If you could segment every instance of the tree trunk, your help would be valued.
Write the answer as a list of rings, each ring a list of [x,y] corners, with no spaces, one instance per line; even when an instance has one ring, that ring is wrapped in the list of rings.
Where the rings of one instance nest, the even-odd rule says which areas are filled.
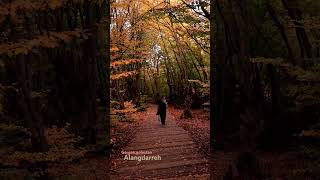
[[[36,152],[43,152],[48,151],[48,146],[47,141],[45,137],[45,130],[42,118],[38,112],[36,112],[33,106],[32,99],[31,72],[30,59],[26,59],[21,55],[19,55],[15,62],[16,75],[18,79],[19,84],[21,85],[21,93],[20,91],[21,99],[20,104],[25,117],[31,132],[31,141],[33,149]]]
[[[215,0],[214,5],[217,7],[215,11],[217,18],[212,17],[211,22],[216,21],[215,33],[211,31],[211,37],[216,37],[215,42],[211,39],[211,58],[212,70],[214,78],[212,82],[214,83],[213,87],[214,99],[212,103],[214,105],[212,126],[213,136],[215,144],[213,145],[215,149],[233,149],[237,146],[237,149],[249,149],[254,147],[249,146],[246,137],[250,136],[249,126],[246,126],[247,122],[246,116],[248,112],[252,112],[251,123],[257,123],[259,113],[255,111],[256,100],[253,96],[255,88],[250,85],[253,74],[252,70],[252,66],[249,61],[249,32],[250,20],[248,16],[249,12],[249,2],[246,0],[236,2],[229,0],[227,1]],[[212,56],[215,52],[216,56]]]
[[[270,2],[270,0],[268,0],[267,3],[267,9],[271,18],[277,27],[284,41],[288,51],[289,60],[290,59],[292,64],[295,65],[296,63],[296,61],[291,47],[289,43],[289,41],[287,35],[285,31],[285,29],[278,18],[275,11]]]
[[[300,53],[302,58],[306,58],[304,57],[311,58],[312,56],[312,46],[305,30],[302,23],[298,21],[302,21],[302,12],[296,7],[294,7],[294,2],[285,0],[282,0],[282,3],[288,12],[289,17],[294,21],[295,28],[298,41],[300,48]],[[302,62],[303,66],[305,62]]]

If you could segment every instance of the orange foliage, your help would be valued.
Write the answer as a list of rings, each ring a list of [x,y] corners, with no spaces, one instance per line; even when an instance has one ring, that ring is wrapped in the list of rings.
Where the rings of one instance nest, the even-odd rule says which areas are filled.
[[[130,77],[139,73],[136,71],[128,71],[130,72],[125,72],[117,74],[112,74],[110,77],[111,80],[115,80],[125,78]]]
[[[8,3],[0,2],[0,17],[2,16],[9,15],[14,18],[17,14],[23,12],[42,11],[46,11],[49,9],[54,10],[65,7],[66,4],[69,3],[76,5],[79,4],[79,5],[83,4],[84,0],[14,0],[10,3]],[[103,2],[103,0],[95,0],[90,2],[97,4],[101,6]]]
[[[82,139],[79,138],[81,137],[77,137],[67,131],[66,129],[69,125],[64,128],[60,128],[54,127],[46,129],[46,136],[50,148],[48,152],[38,152],[16,151],[12,154],[1,155],[2,157],[0,161],[7,165],[18,166],[21,161],[27,161],[31,163],[42,162],[70,162],[75,159],[78,159],[84,156],[87,151],[85,148],[77,148],[73,145]],[[23,147],[31,147],[31,140],[23,141]],[[15,126],[11,125],[10,126],[6,126],[6,130],[9,130],[13,128],[20,128]],[[23,128],[24,131],[27,131],[27,129]]]
[[[110,52],[115,52],[119,51],[119,48],[115,47],[112,47],[110,50]]]
[[[132,104],[132,101],[127,101],[125,102],[124,103],[125,109],[118,110],[116,109],[112,109],[112,114],[120,114],[118,113],[123,114],[121,113],[128,114],[133,113],[137,111],[136,107],[135,109],[133,102]]]
[[[320,137],[320,130],[306,130],[302,131],[299,135],[301,137]]]
[[[6,54],[10,57],[16,55],[23,54],[27,54],[33,50],[31,49],[38,48],[54,48],[59,46],[61,42],[67,43],[72,41],[73,39],[78,38],[82,35],[84,36],[83,32],[79,29],[74,30],[76,31],[53,32],[49,32],[48,34],[44,35],[39,35],[35,37],[36,38],[30,40],[26,39],[23,39],[15,43],[6,43],[0,44],[0,55],[2,54]]]
[[[110,66],[112,67],[125,65],[133,63],[140,63],[146,61],[143,59],[127,59],[123,60],[117,61],[111,63]]]

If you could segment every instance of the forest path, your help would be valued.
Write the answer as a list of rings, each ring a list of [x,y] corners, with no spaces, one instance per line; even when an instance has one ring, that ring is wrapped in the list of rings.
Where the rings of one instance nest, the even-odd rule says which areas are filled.
[[[143,161],[131,160],[124,160],[126,154],[122,154],[120,158],[114,160],[113,167],[114,172],[111,176],[111,179],[204,179],[209,179],[208,160],[199,154],[196,146],[186,131],[177,125],[169,111],[167,115],[166,125],[162,127],[157,119],[156,112],[157,106],[153,105],[147,109],[147,115],[139,127],[137,134],[123,151],[148,151],[153,153],[149,155],[147,153],[146,156],[160,156],[162,160],[147,160]],[[143,155],[136,155],[138,156],[144,156]],[[133,153],[131,156],[135,156]]]

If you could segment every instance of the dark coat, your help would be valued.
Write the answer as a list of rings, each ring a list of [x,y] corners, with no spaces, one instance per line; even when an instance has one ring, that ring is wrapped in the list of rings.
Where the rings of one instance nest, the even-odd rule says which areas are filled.
[[[165,124],[166,114],[167,106],[165,102],[164,104],[164,102],[160,100],[158,103],[158,106],[157,115],[160,115],[161,120],[162,124]]]

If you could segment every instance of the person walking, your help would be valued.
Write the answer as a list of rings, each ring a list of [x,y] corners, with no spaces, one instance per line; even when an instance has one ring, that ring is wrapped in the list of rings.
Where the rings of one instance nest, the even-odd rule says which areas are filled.
[[[167,106],[168,106],[167,104],[166,97],[164,96],[162,96],[158,103],[158,107],[157,114],[155,114],[160,116],[160,120],[162,125],[165,125],[166,116]]]

